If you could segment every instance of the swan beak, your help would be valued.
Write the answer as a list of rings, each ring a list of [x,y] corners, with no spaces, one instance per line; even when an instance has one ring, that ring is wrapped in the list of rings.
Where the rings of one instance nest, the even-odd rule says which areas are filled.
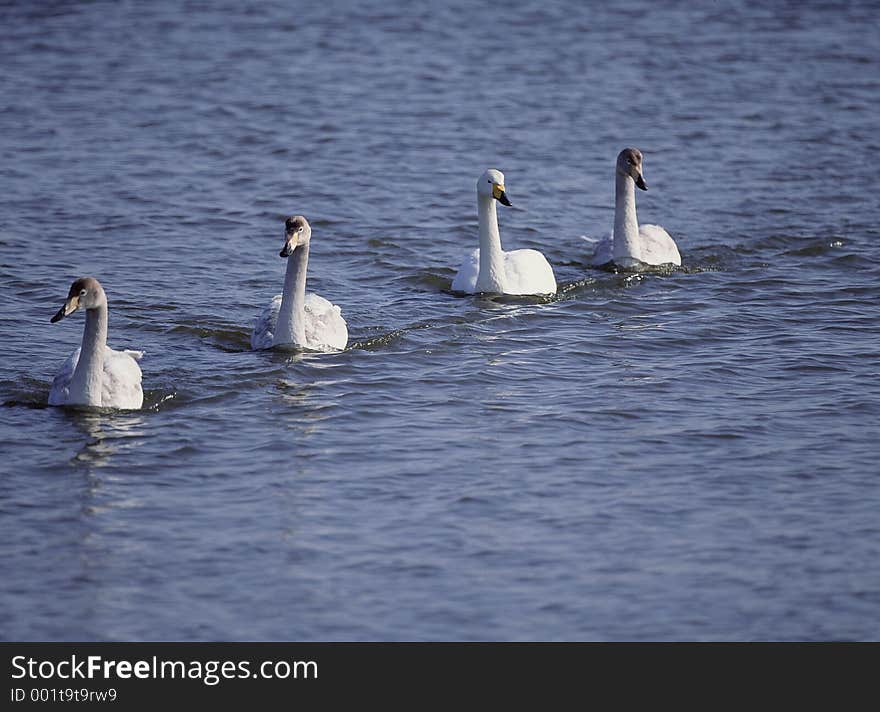
[[[503,185],[493,184],[493,197],[501,202],[502,205],[508,206],[512,205],[507,196]]]
[[[289,257],[293,253],[297,246],[298,242],[298,238],[296,233],[291,234],[293,235],[288,236],[287,240],[279,254],[280,257],[285,258]]]
[[[79,306],[79,298],[77,295],[66,300],[64,306],[51,318],[50,322],[55,323],[77,310]]]
[[[637,187],[644,191],[647,191],[647,186],[642,175],[640,173],[635,181]]]

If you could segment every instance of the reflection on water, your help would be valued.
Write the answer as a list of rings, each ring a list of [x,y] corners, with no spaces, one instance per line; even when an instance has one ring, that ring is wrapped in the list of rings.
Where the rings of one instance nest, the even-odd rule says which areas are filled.
[[[278,416],[288,430],[296,432],[299,436],[309,436],[317,434],[323,429],[321,423],[332,418],[335,413],[338,400],[328,396],[336,382],[331,380],[305,382],[296,380],[292,376],[277,382],[278,402],[281,407],[277,411]]]
[[[71,460],[72,464],[88,468],[105,468],[112,463],[112,456],[124,449],[128,450],[138,446],[140,438],[144,436],[144,416],[137,413],[109,413],[101,411],[81,409],[65,409],[66,415],[76,428],[82,432],[86,439]]]

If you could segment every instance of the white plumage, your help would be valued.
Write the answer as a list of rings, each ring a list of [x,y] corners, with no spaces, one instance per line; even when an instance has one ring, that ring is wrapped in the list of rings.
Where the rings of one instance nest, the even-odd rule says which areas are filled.
[[[636,148],[625,148],[618,156],[616,164],[615,189],[615,212],[613,233],[597,244],[590,260],[591,264],[600,266],[612,263],[622,269],[638,269],[643,265],[657,266],[666,264],[681,265],[681,256],[674,240],[664,228],[651,224],[639,225],[636,210],[635,189],[648,190],[642,174],[642,153]]]
[[[523,249],[506,252],[502,249],[497,216],[497,202],[510,206],[504,187],[504,174],[494,169],[488,169],[477,181],[478,214],[479,222],[479,247],[465,257],[451,286],[453,291],[467,293],[485,293],[521,295],[556,294],[557,286],[552,267],[542,253],[533,249]]]
[[[304,216],[294,216],[286,219],[284,242],[280,256],[287,259],[287,263],[283,293],[274,297],[258,316],[251,337],[252,349],[267,349],[279,346],[289,346],[319,351],[343,350],[347,345],[348,337],[347,325],[341,314],[341,309],[316,293],[306,293],[306,280],[311,237],[311,228]]]
[[[641,249],[641,261],[649,265],[656,266],[667,264],[680,266],[682,262],[680,253],[676,244],[673,239],[665,229],[660,226],[651,224],[639,225],[639,234]],[[613,234],[609,234],[597,244],[590,263],[596,266],[604,265],[614,261],[613,252]]]
[[[533,249],[520,249],[511,251],[503,252],[504,266],[504,293],[514,295],[553,294],[558,290],[555,277],[551,266],[542,253]],[[452,291],[474,293],[478,292],[477,285],[480,268],[480,250],[478,247],[465,257],[452,284]]]
[[[94,277],[85,277],[75,281],[70,288],[67,300],[51,320],[53,324],[80,309],[87,311],[81,346],[67,359],[53,381],[48,401],[53,406],[75,405],[123,409],[140,409],[143,403],[142,374],[137,362],[144,354],[140,351],[116,351],[106,346],[108,321],[108,305],[106,295],[100,283]]]
[[[341,314],[341,308],[316,293],[310,292],[306,294],[304,307],[306,348],[319,351],[344,350],[348,341],[347,325]],[[283,295],[279,294],[274,297],[258,316],[251,338],[252,349],[268,349],[273,347],[275,331],[282,302]]]
[[[118,351],[105,346],[101,387],[101,402],[82,404],[108,408],[127,409],[140,409],[143,403],[142,372],[137,362],[143,357],[143,352],[130,350]],[[74,373],[80,357],[81,347],[78,347],[66,360],[53,381],[49,396],[49,405],[59,406],[80,404],[71,399],[70,388]]]

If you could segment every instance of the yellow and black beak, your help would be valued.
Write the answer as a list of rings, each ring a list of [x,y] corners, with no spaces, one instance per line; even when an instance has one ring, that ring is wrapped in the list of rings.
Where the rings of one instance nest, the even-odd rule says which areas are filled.
[[[79,308],[79,296],[69,297],[59,311],[51,318],[50,322],[55,323],[74,312]]]
[[[499,201],[503,205],[508,206],[512,205],[507,196],[503,185],[495,183],[493,186],[493,197]]]

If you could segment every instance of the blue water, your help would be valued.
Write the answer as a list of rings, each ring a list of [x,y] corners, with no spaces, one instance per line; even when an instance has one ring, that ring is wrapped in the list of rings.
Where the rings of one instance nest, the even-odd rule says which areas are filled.
[[[385,2],[17,3],[0,7],[0,452],[0,638],[68,640],[877,639],[880,635],[880,341],[878,337],[880,210],[876,160],[880,147],[880,41],[875,4],[633,1],[624,5],[541,2]],[[82,315],[49,325],[75,277],[98,276],[110,297],[110,345],[144,350],[145,409],[134,413],[85,412],[46,407],[51,379],[81,338]],[[263,305],[282,288],[282,218],[295,212],[313,223],[309,286],[341,307],[350,329],[350,349],[332,356],[249,351],[250,328]],[[561,288],[557,300],[462,298],[447,291],[458,263],[477,244],[475,180],[486,167],[503,169],[513,209],[499,209],[505,249],[536,247],[553,263]],[[662,224],[674,235],[685,259],[681,271],[629,276],[590,269],[588,242],[612,227],[614,157],[627,144],[641,148],[649,191],[638,195],[640,220]]]

